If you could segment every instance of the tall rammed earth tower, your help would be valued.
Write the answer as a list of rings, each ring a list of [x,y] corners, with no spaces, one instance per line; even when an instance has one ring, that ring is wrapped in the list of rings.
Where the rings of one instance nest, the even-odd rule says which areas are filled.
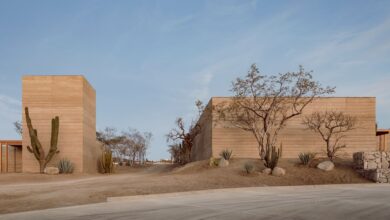
[[[84,77],[79,75],[59,76],[50,75],[48,76],[24,76],[22,80],[23,136],[23,151],[22,149],[23,172],[39,172],[39,164],[33,155],[27,150],[27,146],[31,145],[26,123],[24,109],[28,106],[33,126],[37,129],[39,139],[47,153],[49,149],[51,133],[51,119],[58,115],[60,121],[58,143],[58,149],[60,152],[54,156],[48,166],[56,166],[59,160],[63,158],[69,159],[75,166],[75,172],[93,173],[97,171],[97,158],[100,152],[100,148],[96,141],[96,93],[94,89]]]

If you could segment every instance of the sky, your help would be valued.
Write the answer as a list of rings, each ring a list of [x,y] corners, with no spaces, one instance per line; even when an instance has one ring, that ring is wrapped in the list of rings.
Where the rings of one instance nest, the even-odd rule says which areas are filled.
[[[390,1],[329,0],[325,1],[273,1],[237,0],[203,1],[199,0],[121,1],[90,0],[76,1],[42,0],[38,1],[0,0],[0,139],[19,139],[12,123],[21,119],[21,76],[26,75],[83,74],[97,91],[97,129],[100,130],[107,126],[125,129],[129,127],[154,134],[148,158],[156,160],[169,157],[165,135],[174,125],[175,118],[182,116],[189,123],[196,113],[195,100],[199,99],[206,103],[214,96],[229,96],[231,81],[246,74],[251,64],[256,63],[263,74],[274,74],[297,70],[300,64],[307,70],[313,70],[313,77],[324,85],[336,86],[336,96],[377,96],[377,119],[379,127],[390,129]]]

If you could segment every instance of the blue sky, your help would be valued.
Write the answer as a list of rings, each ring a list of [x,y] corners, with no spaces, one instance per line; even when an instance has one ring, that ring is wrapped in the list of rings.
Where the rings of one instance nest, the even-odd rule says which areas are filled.
[[[245,74],[252,63],[257,63],[263,73],[277,73],[297,70],[299,64],[314,72],[314,77],[325,85],[335,85],[339,96],[377,96],[377,119],[380,127],[390,127],[390,1],[235,1],[222,0],[218,1],[170,1],[166,0],[154,1],[70,1],[42,0],[38,1],[0,0],[0,139],[18,138],[11,123],[21,118],[21,76],[28,74],[83,74],[97,90],[97,122],[98,130],[110,125],[122,129],[132,127],[144,131],[151,131],[154,135],[150,155],[152,159],[168,158],[165,136],[173,125],[176,117],[183,116],[188,120],[195,114],[194,102],[196,98],[207,102],[211,96],[228,96],[231,79]]]

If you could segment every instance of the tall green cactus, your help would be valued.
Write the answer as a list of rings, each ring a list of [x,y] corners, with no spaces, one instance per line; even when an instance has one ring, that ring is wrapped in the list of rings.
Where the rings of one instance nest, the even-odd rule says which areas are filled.
[[[114,171],[114,167],[112,154],[111,150],[107,150],[107,149],[102,152],[102,153],[100,161],[100,172],[104,174],[105,173],[113,173]]]
[[[58,138],[59,128],[59,118],[57,115],[56,117],[52,119],[51,130],[51,135],[50,148],[48,154],[46,155],[41,143],[40,142],[38,138],[38,133],[36,129],[34,129],[31,120],[29,113],[28,107],[26,107],[25,110],[26,121],[30,138],[31,143],[31,147],[27,146],[28,151],[33,154],[38,161],[40,165],[40,173],[44,173],[44,170],[47,165],[53,157],[56,154],[60,152],[57,149]]]
[[[273,169],[277,166],[279,158],[281,157],[281,153],[282,145],[276,152],[276,147],[274,146],[272,146],[270,150],[269,147],[266,152],[265,159],[265,164],[264,162],[265,167]]]

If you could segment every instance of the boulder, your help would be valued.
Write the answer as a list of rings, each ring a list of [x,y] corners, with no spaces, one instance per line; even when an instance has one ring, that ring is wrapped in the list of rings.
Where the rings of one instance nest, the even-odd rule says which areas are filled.
[[[381,168],[379,167],[377,162],[371,160],[371,161],[364,162],[364,169],[368,170],[372,170],[374,169]]]
[[[326,161],[319,163],[317,166],[317,168],[325,171],[330,171],[334,169],[334,163],[330,161]]]
[[[229,165],[229,161],[224,159],[223,157],[222,157],[219,162],[218,165],[220,167],[227,167]]]
[[[272,171],[272,175],[275,176],[284,176],[286,173],[285,169],[279,167],[275,167]]]
[[[50,175],[55,175],[59,174],[59,169],[56,167],[47,167],[44,169],[44,173]]]
[[[262,174],[263,173],[268,175],[271,174],[272,171],[271,168],[264,168],[266,169],[262,170]]]
[[[381,164],[381,168],[384,169],[388,169],[390,165],[389,166],[389,161],[385,160],[383,160]]]

